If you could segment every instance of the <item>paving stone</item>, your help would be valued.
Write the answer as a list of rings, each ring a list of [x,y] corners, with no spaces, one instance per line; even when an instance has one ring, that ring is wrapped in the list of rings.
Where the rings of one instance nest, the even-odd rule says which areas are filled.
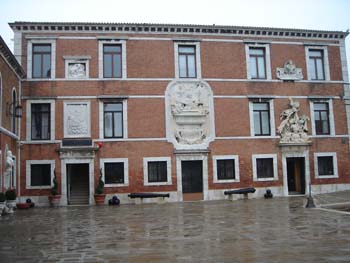
[[[296,196],[295,198],[274,198],[270,200],[259,199],[255,200],[225,201],[130,205],[122,205],[118,208],[105,206],[101,207],[87,207],[37,208],[26,210],[17,210],[11,219],[4,217],[0,218],[0,262],[172,262],[345,262],[350,260],[350,214],[343,214],[326,210],[304,208],[305,198]],[[350,201],[350,191],[339,193],[315,196],[317,204],[326,204]]]

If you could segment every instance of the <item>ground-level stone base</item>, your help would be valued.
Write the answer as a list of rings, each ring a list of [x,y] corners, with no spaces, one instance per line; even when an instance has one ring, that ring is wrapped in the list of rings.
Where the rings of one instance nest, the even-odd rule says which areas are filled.
[[[263,198],[265,193],[267,189],[271,190],[274,197],[280,197],[284,196],[283,191],[283,186],[278,187],[268,187],[256,188],[256,193],[251,193],[246,196],[242,194],[224,195],[225,190],[235,190],[232,189],[209,190],[207,196],[207,200],[238,200],[248,198],[248,199],[257,198]],[[145,199],[138,198],[132,199],[128,197],[128,193],[123,193],[107,194],[105,200],[105,204],[108,204],[108,200],[112,198],[115,194],[120,200],[120,204],[139,204],[158,203],[160,204],[170,202],[177,202],[181,200],[181,197],[178,192],[159,192],[162,193],[169,193],[171,197],[167,198],[160,197],[156,198],[143,198]],[[312,185],[311,191],[313,195],[314,194],[328,193],[341,191],[350,190],[350,184],[328,184],[326,185]],[[48,206],[49,204],[47,196],[23,196],[17,199],[18,202],[25,202],[28,197],[34,202],[36,206]]]

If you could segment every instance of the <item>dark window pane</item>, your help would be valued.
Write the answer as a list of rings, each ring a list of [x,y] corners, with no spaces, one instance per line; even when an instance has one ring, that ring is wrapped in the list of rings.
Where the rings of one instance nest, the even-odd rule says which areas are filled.
[[[113,58],[113,66],[114,64],[113,73],[113,77],[121,77],[121,56],[119,55],[114,55]]]
[[[36,44],[38,45],[33,45],[32,58],[32,77],[35,78],[50,78],[51,76],[51,45],[43,44]]]
[[[104,77],[112,77],[112,56],[110,55],[104,55]]]
[[[179,46],[179,53],[183,53],[194,54],[195,52],[195,47],[185,46]]]
[[[113,53],[120,53],[121,51],[121,46],[119,45],[104,45],[104,52]]]
[[[33,45],[33,51],[36,52],[50,53],[51,51],[51,46],[49,45]]]
[[[124,163],[105,163],[105,183],[108,184],[124,184]]]
[[[33,77],[36,78],[40,78],[41,76],[41,67],[42,69],[41,60],[41,55],[33,55]]]
[[[167,182],[167,162],[165,161],[150,161],[152,162],[148,162],[148,182]]]
[[[107,138],[122,138],[123,136],[123,107],[122,103],[105,103],[104,106],[104,136]]]
[[[50,138],[50,104],[32,104],[31,107],[31,136],[32,140],[49,140]]]
[[[329,112],[329,110],[328,103],[322,103],[324,102],[320,103],[314,103],[314,116],[316,132],[317,135],[328,134],[330,134]]]
[[[257,177],[258,179],[263,178],[272,178],[274,177],[273,166],[273,158],[263,158],[259,159],[256,159],[257,175]]]
[[[43,77],[45,77],[50,78],[51,76],[51,56],[50,54],[47,54],[43,55]]]
[[[321,50],[309,50],[309,64],[308,62],[309,68],[309,74],[312,80],[323,80],[325,79],[324,72],[324,68],[323,51]]]
[[[320,176],[334,175],[333,158],[332,156],[326,156],[324,157],[318,157],[318,172]]]
[[[270,118],[269,103],[267,102],[263,102],[261,103],[253,103],[253,107],[254,125],[254,131],[256,136],[266,136],[270,135]]]
[[[32,164],[31,167],[31,186],[50,186],[51,184],[51,165],[49,164]]]
[[[231,179],[235,179],[235,160],[231,159],[227,160],[217,160],[217,176],[218,180],[224,180]]]

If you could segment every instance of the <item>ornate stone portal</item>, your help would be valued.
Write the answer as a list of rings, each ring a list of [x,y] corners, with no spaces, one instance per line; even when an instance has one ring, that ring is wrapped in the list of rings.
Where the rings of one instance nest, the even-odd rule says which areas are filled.
[[[283,111],[280,116],[281,123],[276,132],[281,136],[280,143],[283,144],[310,144],[311,141],[307,134],[308,130],[307,125],[307,121],[309,121],[309,117],[302,115],[300,118],[298,114],[300,103],[297,101],[293,101],[293,99],[289,98],[290,102],[289,105],[289,109]]]
[[[296,67],[292,60],[287,60],[289,61],[286,61],[283,68],[277,68],[276,71],[277,78],[282,80],[291,81],[299,80],[303,79],[302,70],[301,68],[296,68]]]
[[[167,131],[167,139],[174,144],[175,148],[179,150],[192,150],[207,149],[209,142],[213,140],[215,135],[214,127],[213,104],[213,97],[211,88],[206,82],[200,81],[176,81],[169,84],[166,91],[166,109]]]

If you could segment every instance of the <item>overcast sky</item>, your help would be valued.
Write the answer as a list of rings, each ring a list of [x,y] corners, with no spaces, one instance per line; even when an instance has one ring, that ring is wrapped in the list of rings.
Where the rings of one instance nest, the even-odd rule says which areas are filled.
[[[350,27],[350,0],[171,0],[49,0],[0,0],[0,34],[12,50],[12,42],[13,34],[7,22],[21,21],[52,22],[112,22],[161,23],[219,25],[247,26],[291,28],[347,31]],[[349,42],[350,36],[347,36],[347,52],[349,58]]]

